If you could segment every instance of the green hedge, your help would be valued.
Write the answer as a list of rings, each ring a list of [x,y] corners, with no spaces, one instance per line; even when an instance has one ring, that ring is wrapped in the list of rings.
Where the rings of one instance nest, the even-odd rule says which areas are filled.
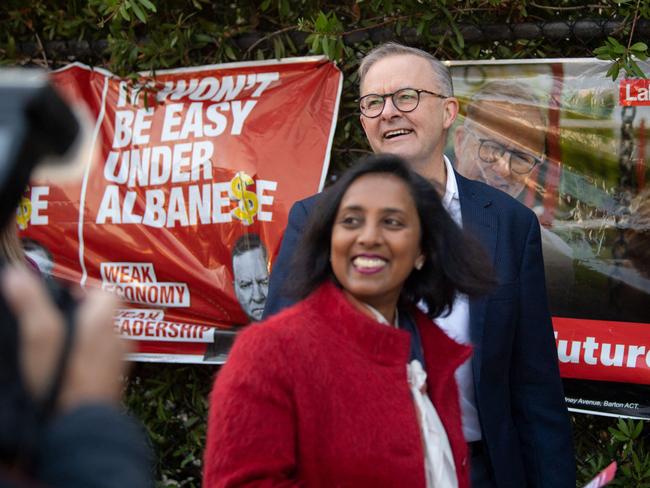
[[[214,366],[134,363],[125,397],[125,405],[129,411],[143,422],[155,453],[156,464],[155,475],[157,486],[166,487],[180,486],[197,487],[201,486],[202,457],[205,440],[208,405],[208,398],[214,375],[218,368]]]
[[[125,402],[128,410],[141,419],[146,427],[156,455],[155,478],[159,487],[201,487],[202,456],[205,439],[208,398],[213,379],[218,370],[216,366],[154,364],[136,363],[127,390]],[[619,470],[615,481],[611,486],[642,488],[650,486],[650,428],[646,422],[577,414],[572,416],[578,473],[578,486],[582,487],[613,460],[619,462]]]
[[[278,0],[223,2],[207,0],[3,0],[0,4],[0,64],[35,64],[57,67],[75,60],[105,67],[119,75],[132,76],[135,71],[324,53],[337,62],[345,76],[339,119],[333,147],[331,171],[338,172],[368,148],[359,124],[355,100],[357,92],[355,71],[360,57],[375,44],[390,39],[398,39],[449,60],[470,59],[556,58],[595,56],[612,60],[612,75],[622,69],[631,74],[641,74],[632,56],[645,59],[649,48],[643,41],[650,37],[650,0],[594,0],[589,2],[536,0],[436,0],[425,2],[418,0],[354,0],[346,2],[325,2],[313,0]]]

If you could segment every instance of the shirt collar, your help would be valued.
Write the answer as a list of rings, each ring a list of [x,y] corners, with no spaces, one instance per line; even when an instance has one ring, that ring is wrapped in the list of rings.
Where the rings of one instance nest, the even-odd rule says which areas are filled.
[[[458,191],[458,187],[453,168],[450,161],[445,154],[443,156],[447,175],[445,193],[442,199],[443,206],[448,210],[450,206],[454,200],[459,200]]]
[[[386,318],[375,308],[365,302],[361,302],[374,316],[379,323],[386,325],[390,325]],[[399,328],[399,320],[398,311],[396,308],[395,312],[395,316],[393,325],[395,328]]]

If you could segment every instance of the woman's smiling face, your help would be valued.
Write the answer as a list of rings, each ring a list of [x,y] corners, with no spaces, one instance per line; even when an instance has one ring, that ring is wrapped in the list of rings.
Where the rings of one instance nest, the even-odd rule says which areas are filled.
[[[421,231],[417,209],[408,187],[400,178],[387,173],[370,173],[357,178],[346,191],[339,206],[332,230],[330,259],[334,274],[344,290],[354,298],[370,305],[387,317],[392,316],[404,283],[414,268],[416,261],[422,260],[420,247]]]

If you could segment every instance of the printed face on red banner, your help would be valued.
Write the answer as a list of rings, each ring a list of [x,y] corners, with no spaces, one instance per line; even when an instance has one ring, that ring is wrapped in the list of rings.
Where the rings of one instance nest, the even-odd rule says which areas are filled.
[[[27,235],[56,255],[54,274],[114,292],[139,308],[135,313],[124,312],[116,324],[122,334],[140,340],[140,354],[168,355],[171,360],[194,361],[206,354],[206,344],[215,342],[214,326],[224,332],[261,318],[272,258],[277,253],[291,203],[319,191],[328,165],[342,75],[334,65],[319,58],[301,58],[279,62],[244,63],[158,72],[155,81],[144,79],[137,88],[107,73],[76,65],[53,74],[54,83],[71,99],[82,100],[93,115],[96,160],[89,163],[83,180],[63,189],[49,182],[34,182],[26,196],[30,199],[32,220],[46,225],[25,225]]]

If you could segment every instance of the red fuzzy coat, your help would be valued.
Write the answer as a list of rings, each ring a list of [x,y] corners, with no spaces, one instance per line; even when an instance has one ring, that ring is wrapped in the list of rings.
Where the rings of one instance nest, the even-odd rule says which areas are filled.
[[[338,288],[328,282],[305,300],[262,323],[249,326],[238,336],[227,363],[218,374],[212,392],[204,466],[204,487],[262,486],[353,487],[425,487],[424,457],[421,433],[407,380],[406,365],[409,359],[410,338],[407,332],[380,324],[354,308]],[[460,488],[469,487],[468,455],[462,432],[458,393],[453,371],[470,356],[470,349],[451,340],[426,317],[416,311],[416,320],[421,336],[427,370],[429,395],[446,429],[453,452]]]

